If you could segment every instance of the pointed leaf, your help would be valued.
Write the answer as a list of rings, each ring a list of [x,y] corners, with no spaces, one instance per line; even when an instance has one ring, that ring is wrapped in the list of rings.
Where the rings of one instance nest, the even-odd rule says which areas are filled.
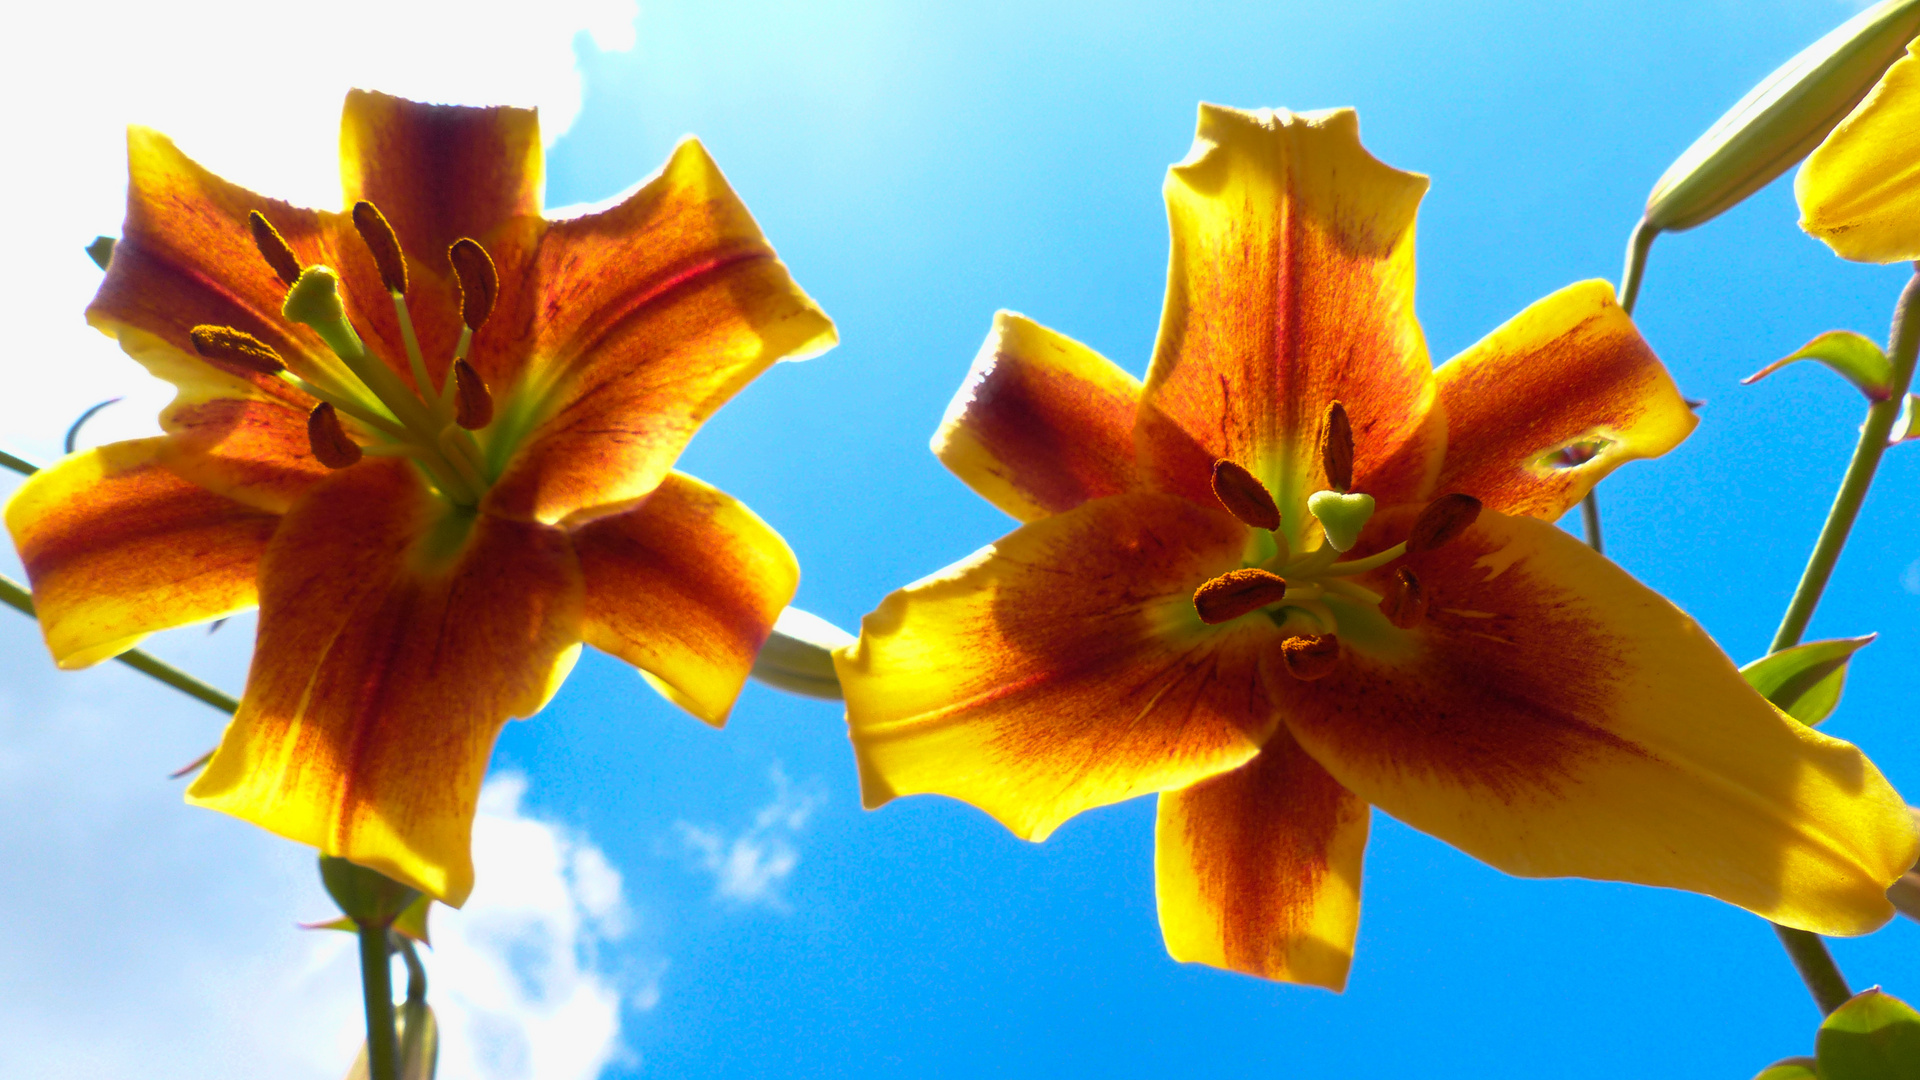
[[[1755,1080],[1819,1080],[1814,1058],[1801,1056],[1784,1059],[1775,1063],[1756,1075]]]
[[[1891,361],[1878,344],[1862,335],[1849,331],[1835,330],[1821,334],[1792,354],[1771,364],[1743,380],[1743,384],[1751,384],[1796,361],[1810,359],[1819,361],[1849,381],[1871,401],[1886,401],[1893,393],[1893,373]]]
[[[1849,661],[1853,654],[1874,640],[1875,634],[1862,637],[1826,640],[1802,644],[1770,655],[1750,663],[1740,670],[1748,683],[1777,707],[1795,719],[1810,726],[1817,725],[1830,715],[1839,702]]]
[[[1832,1013],[1820,1027],[1815,1044],[1819,1080],[1920,1080],[1920,1014],[1900,1000],[1882,992],[1876,987],[1858,994]]]
[[[428,914],[433,901],[432,897],[422,893],[417,899],[398,915],[392,925],[393,930],[423,944],[431,945],[428,930]]]
[[[1909,393],[1904,400],[1901,412],[1889,434],[1889,445],[1895,445],[1916,438],[1920,438],[1920,428],[1916,428],[1916,405],[1920,402],[1920,395]]]

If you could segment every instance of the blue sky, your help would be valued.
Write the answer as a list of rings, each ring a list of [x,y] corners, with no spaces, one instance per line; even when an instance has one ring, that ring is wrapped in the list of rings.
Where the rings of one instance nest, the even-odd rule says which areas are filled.
[[[1018,310],[1143,372],[1160,310],[1167,246],[1160,177],[1190,144],[1196,103],[1359,109],[1364,140],[1379,158],[1433,177],[1420,226],[1419,311],[1436,361],[1453,354],[1536,298],[1575,279],[1618,276],[1624,240],[1655,176],[1755,80],[1858,8],[1835,0],[1707,0],[1631,5],[1496,3],[755,4],[645,3],[630,50],[574,37],[584,93],[577,120],[549,152],[549,203],[601,200],[655,169],[681,134],[700,135],[804,286],[839,323],[840,348],[762,377],[701,431],[681,467],[741,497],[789,538],[804,569],[798,604],[849,628],[886,593],[990,542],[1011,524],[940,468],[925,445],[998,307]],[[1595,882],[1513,880],[1380,815],[1375,818],[1351,988],[1342,996],[1172,963],[1162,950],[1153,908],[1151,800],[1090,812],[1032,846],[961,804],[924,797],[863,813],[839,708],[750,686],[725,732],[713,732],[653,697],[628,668],[591,652],[547,712],[503,735],[494,767],[526,781],[516,809],[603,855],[623,891],[623,926],[567,944],[568,955],[621,996],[620,1033],[606,1076],[1152,1076],[1199,1068],[1389,1075],[1614,1077],[1657,1061],[1662,1075],[1741,1077],[1810,1046],[1817,1015],[1764,922],[1705,897]],[[1706,400],[1698,433],[1668,458],[1628,467],[1602,487],[1610,555],[1698,617],[1739,662],[1763,652],[1849,454],[1863,405],[1854,390],[1809,364],[1744,389],[1737,380],[1830,327],[1882,337],[1903,270],[1846,265],[1797,231],[1789,186],[1778,183],[1719,221],[1656,243],[1638,317],[1687,394]],[[1903,790],[1920,789],[1907,676],[1920,658],[1920,459],[1894,450],[1812,631],[1819,637],[1878,632],[1827,730],[1861,744]],[[1920,999],[1912,964],[1920,927],[1903,921],[1834,950],[1854,983]],[[215,721],[193,713],[182,745],[210,740]],[[47,435],[20,422],[0,434],[35,449]],[[351,986],[311,989],[337,1014]],[[3,642],[22,654],[33,636],[9,624]],[[237,688],[232,655],[207,660]]]

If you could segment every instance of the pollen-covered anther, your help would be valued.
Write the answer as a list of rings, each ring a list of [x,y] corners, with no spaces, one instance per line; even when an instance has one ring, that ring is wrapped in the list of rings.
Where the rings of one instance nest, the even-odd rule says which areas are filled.
[[[497,272],[490,256],[480,244],[470,238],[461,238],[449,248],[449,258],[460,286],[463,323],[470,329],[478,329],[491,312],[498,292]]]
[[[308,432],[311,451],[315,458],[330,469],[343,469],[358,463],[363,455],[362,448],[347,435],[332,404],[321,401],[311,412],[308,419]]]
[[[292,286],[301,273],[301,264],[288,243],[262,213],[256,210],[249,213],[249,229],[257,249],[265,261],[285,285]]]
[[[494,404],[489,391],[475,369],[465,360],[457,360],[454,365],[456,424],[467,430],[482,430],[493,420]]]
[[[1330,404],[1321,430],[1320,451],[1322,465],[1330,489],[1343,493],[1351,490],[1353,481],[1354,444],[1350,421],[1341,402],[1335,401]]]
[[[387,219],[371,202],[361,200],[354,205],[351,216],[356,229],[373,258],[380,274],[384,286],[391,295],[406,295],[408,284],[406,265],[398,239]]]
[[[1294,678],[1304,681],[1313,681],[1331,674],[1339,664],[1341,647],[1336,634],[1304,635],[1287,638],[1281,644],[1282,658],[1288,671]]]
[[[1194,593],[1193,602],[1202,622],[1211,625],[1223,623],[1278,602],[1285,596],[1287,585],[1284,579],[1268,571],[1256,568],[1243,568],[1222,574],[1202,584]]]
[[[1274,530],[1280,527],[1281,517],[1274,498],[1261,481],[1245,468],[1230,460],[1220,459],[1215,462],[1212,474],[1212,487],[1217,499],[1235,518],[1250,527]]]
[[[1466,531],[1476,520],[1483,507],[1479,499],[1460,493],[1453,493],[1435,499],[1424,508],[1414,523],[1406,543],[1406,552],[1410,555],[1436,549],[1450,542]]]
[[[277,376],[286,369],[284,363],[275,350],[251,335],[231,327],[201,325],[193,328],[189,335],[196,352],[204,358],[225,363],[267,376]]]
[[[1380,603],[1380,611],[1392,624],[1401,629],[1409,629],[1424,621],[1429,602],[1429,596],[1423,584],[1411,569],[1402,567],[1397,570],[1392,584]]]

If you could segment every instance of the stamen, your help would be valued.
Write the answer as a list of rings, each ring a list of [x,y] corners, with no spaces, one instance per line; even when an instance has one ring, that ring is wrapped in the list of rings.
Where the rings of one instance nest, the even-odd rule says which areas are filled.
[[[482,246],[472,239],[462,238],[449,247],[449,257],[461,290],[462,315],[465,327],[477,330],[489,316],[497,296],[498,284],[496,268],[491,258]]]
[[[1349,418],[1341,402],[1335,401],[1330,404],[1321,432],[1320,453],[1329,488],[1337,492],[1347,492],[1352,488],[1354,450],[1353,437]]]
[[[372,255],[387,291],[397,296],[406,295],[408,283],[405,261],[397,237],[388,221],[372,203],[363,200],[356,203],[352,210],[352,218],[356,229]]]
[[[1402,567],[1396,573],[1393,587],[1380,605],[1380,610],[1397,628],[1410,629],[1423,621],[1428,607],[1429,597],[1424,586],[1412,570]]]
[[[249,228],[257,249],[263,258],[285,285],[292,286],[301,274],[301,264],[289,245],[263,214],[256,210],[249,213]]]
[[[276,351],[251,335],[230,327],[199,325],[190,330],[190,339],[197,353],[207,359],[221,361],[262,375],[276,376],[286,370],[284,363]]]
[[[1237,519],[1250,527],[1271,530],[1279,529],[1281,522],[1281,516],[1273,497],[1260,480],[1243,467],[1226,458],[1215,461],[1212,474],[1212,486],[1218,500]]]
[[[1290,674],[1301,681],[1317,680],[1331,674],[1338,665],[1341,653],[1340,642],[1335,634],[1320,635],[1303,635],[1284,639],[1281,644],[1282,658]]]
[[[1287,588],[1285,580],[1268,571],[1255,568],[1245,568],[1225,573],[1206,582],[1195,591],[1193,601],[1201,620],[1208,625],[1216,625],[1239,617],[1279,601],[1285,596]]]
[[[460,427],[470,431],[483,429],[489,425],[493,417],[494,404],[489,391],[473,367],[464,359],[455,362],[453,372],[456,386],[455,399],[455,421]]]
[[[333,405],[321,401],[309,414],[308,431],[311,451],[316,459],[330,469],[343,469],[358,463],[363,455],[362,448],[347,435],[343,428]]]
[[[1482,509],[1482,503],[1477,498],[1461,493],[1452,493],[1434,500],[1423,510],[1413,525],[1406,543],[1406,551],[1410,555],[1439,548],[1455,539],[1474,523]]]

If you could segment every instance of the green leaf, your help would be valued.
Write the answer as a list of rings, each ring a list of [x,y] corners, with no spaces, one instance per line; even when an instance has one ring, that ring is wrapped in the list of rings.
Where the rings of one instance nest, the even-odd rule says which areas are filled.
[[[1754,1080],[1819,1080],[1814,1059],[1809,1057],[1793,1057],[1778,1061],[1755,1076]]]
[[[1874,640],[1875,634],[1862,637],[1825,640],[1803,644],[1770,655],[1745,665],[1740,671],[1749,685],[1790,716],[1810,726],[1816,725],[1829,716],[1840,700],[1849,661],[1854,653]]]
[[[1885,401],[1893,395],[1893,373],[1891,361],[1874,341],[1854,332],[1835,330],[1821,334],[1792,354],[1771,364],[1741,381],[1749,385],[1796,361],[1810,359],[1819,361],[1854,385],[1871,401]]]
[[[98,236],[86,246],[85,251],[101,270],[107,270],[116,243],[114,238],[106,236]]]
[[[1858,994],[1832,1013],[1820,1027],[1816,1041],[1817,1066],[1820,1080],[1920,1080],[1920,1014],[1898,999],[1884,993],[1875,987]]]

